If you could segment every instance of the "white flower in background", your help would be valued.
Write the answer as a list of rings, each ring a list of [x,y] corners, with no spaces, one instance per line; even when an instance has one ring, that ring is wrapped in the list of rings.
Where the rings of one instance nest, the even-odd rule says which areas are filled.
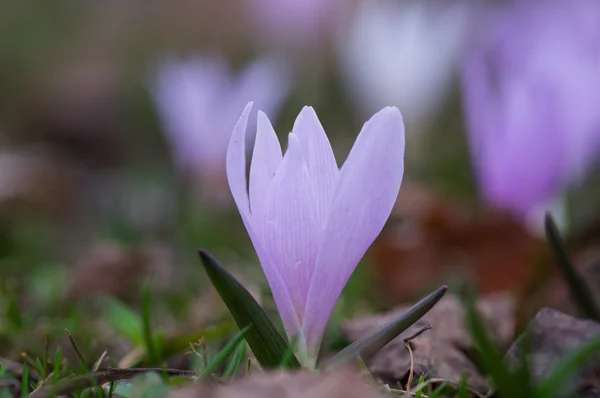
[[[171,146],[173,159],[183,171],[199,175],[205,181],[214,181],[225,180],[225,158],[230,136],[242,110],[251,99],[273,119],[291,89],[290,80],[291,76],[285,65],[271,58],[264,58],[250,64],[237,74],[232,71],[225,59],[217,57],[196,56],[185,60],[172,58],[165,59],[159,67],[151,89],[166,136]],[[256,113],[252,118],[256,121]]]
[[[346,84],[360,111],[367,115],[386,105],[395,105],[401,109],[405,119],[415,121],[432,114],[443,102],[463,48],[466,36],[469,8],[465,2],[404,0],[368,0],[362,3],[349,33],[339,37],[340,65]]]

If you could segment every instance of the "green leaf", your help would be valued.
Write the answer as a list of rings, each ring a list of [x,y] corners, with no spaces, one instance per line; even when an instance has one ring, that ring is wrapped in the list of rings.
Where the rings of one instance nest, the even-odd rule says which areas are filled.
[[[211,375],[226,359],[243,341],[244,337],[248,331],[251,327],[251,325],[248,325],[237,333],[215,357],[208,363],[206,367],[199,372],[199,378],[204,378]]]
[[[21,381],[22,381],[21,392],[22,397],[26,398],[29,394],[29,386],[28,373],[29,367],[27,363],[24,363],[22,372]]]
[[[499,397],[508,397],[513,398],[524,397],[534,397],[530,382],[525,382],[511,372],[505,364],[501,355],[492,341],[489,337],[486,331],[481,318],[475,307],[475,299],[472,294],[466,293],[463,296],[463,305],[466,311],[466,322],[470,335],[474,342],[478,352],[477,358],[479,362],[492,378]]]
[[[247,344],[239,344],[233,354],[231,359],[228,363],[223,374],[223,378],[227,380],[234,379],[237,375],[242,367],[245,357]]]
[[[442,286],[410,308],[409,310],[382,326],[371,334],[358,340],[341,351],[322,366],[324,368],[335,368],[354,360],[359,357],[366,361],[392,340],[411,326],[432,309],[435,304],[443,297],[447,290],[447,286]]]
[[[62,363],[62,353],[60,347],[57,347],[56,351],[55,352],[55,357],[53,363],[53,368],[51,380],[51,384],[55,384],[58,380],[61,367]]]
[[[600,308],[594,294],[588,285],[577,272],[567,253],[565,246],[551,215],[546,212],[545,221],[545,227],[546,237],[554,255],[559,269],[569,286],[574,299],[585,315],[589,318],[600,322]]]
[[[429,398],[436,398],[441,395],[444,390],[448,384],[447,382],[442,382],[439,386],[435,388],[429,396]]]
[[[588,361],[596,356],[600,353],[600,336],[597,336],[582,345],[568,354],[558,362],[545,380],[538,388],[538,396],[546,398],[556,396],[556,392],[561,390],[564,386],[566,380],[583,367]]]
[[[142,336],[149,362],[152,364],[157,364],[161,361],[161,356],[159,352],[159,343],[152,333],[151,326],[151,284],[147,281],[143,286],[141,307],[142,313]]]
[[[117,334],[128,340],[131,345],[136,346],[141,346],[144,342],[143,334],[142,332],[143,328],[142,319],[137,313],[127,306],[116,299],[109,297],[104,297],[100,299],[100,305],[103,319],[114,329]]]
[[[250,325],[252,326],[245,337],[255,357],[262,367],[269,369],[278,368],[283,361],[289,348],[285,340],[264,311],[248,291],[207,252],[201,250],[199,254],[205,269],[213,285],[225,303],[239,328],[242,329]],[[286,363],[287,367],[293,369],[300,369],[300,364],[294,355]]]

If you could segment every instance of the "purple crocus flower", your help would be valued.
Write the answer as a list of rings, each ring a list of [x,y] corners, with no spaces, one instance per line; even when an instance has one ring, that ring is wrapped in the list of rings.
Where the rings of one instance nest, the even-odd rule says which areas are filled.
[[[523,1],[488,9],[480,16],[473,50],[466,58],[462,75],[465,108],[472,156],[483,195],[492,204],[505,208],[520,216],[524,216],[561,193],[568,183],[580,178],[598,153],[600,142],[600,3],[595,0],[549,1]]]
[[[249,102],[235,128],[228,148],[226,167],[230,188],[273,293],[274,298],[289,338],[297,341],[300,358],[309,366],[314,364],[327,322],[338,298],[355,267],[384,225],[396,200],[402,180],[405,138],[403,120],[397,108],[387,107],[376,114],[365,124],[341,169],[337,165],[327,136],[314,110],[310,107],[304,107],[296,119],[288,140],[288,149],[283,156],[277,136],[266,114],[258,112],[256,139],[250,168],[248,190],[247,186],[245,152],[245,135],[252,103]]]
[[[254,98],[269,115],[275,116],[290,89],[290,75],[283,64],[271,58],[263,58],[249,65],[238,75],[233,73],[224,59],[217,57],[193,57],[186,60],[168,58],[160,66],[152,88],[152,93],[157,105],[157,109],[173,151],[173,155],[180,168],[193,172],[210,181],[214,181],[225,177],[224,164],[229,138],[238,117],[247,102]]]

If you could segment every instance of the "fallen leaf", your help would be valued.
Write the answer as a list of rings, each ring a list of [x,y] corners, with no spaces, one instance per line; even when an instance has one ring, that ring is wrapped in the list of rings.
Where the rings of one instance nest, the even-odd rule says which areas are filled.
[[[276,398],[371,398],[384,397],[376,389],[367,385],[358,374],[345,370],[338,372],[309,373],[305,372],[290,373],[281,371],[270,373],[258,373],[228,385],[212,386],[201,384],[176,391],[171,394],[170,398],[267,398],[271,397]]]
[[[375,377],[390,385],[405,385],[410,367],[410,357],[403,339],[414,334],[426,325],[430,325],[432,328],[410,342],[414,357],[415,382],[421,374],[431,377],[444,379],[453,382],[459,382],[463,373],[468,375],[468,385],[481,392],[487,391],[488,387],[486,380],[477,367],[465,353],[473,348],[463,322],[463,311],[460,303],[454,296],[446,296],[427,314],[418,322],[391,342],[366,364]],[[513,336],[515,323],[514,318],[515,300],[508,294],[488,296],[480,300],[477,306],[493,339],[500,344],[507,344]],[[352,321],[343,326],[343,334],[352,342],[371,332],[408,307],[401,307],[388,314],[363,318]]]
[[[567,354],[596,336],[600,335],[600,324],[590,320],[577,319],[571,316],[549,308],[544,308],[537,313],[528,326],[531,336],[531,345],[529,357],[530,371],[535,381],[539,382],[543,380],[560,360],[564,358]],[[580,392],[589,393],[592,389],[598,392],[600,385],[600,355],[583,367],[579,375],[576,388]],[[515,341],[506,354],[505,361],[510,367],[516,367],[518,362],[520,345],[522,344],[522,337]]]
[[[448,278],[463,274],[471,276],[477,284],[479,292],[485,294],[508,291],[520,292],[526,289],[531,282],[534,271],[533,265],[539,254],[547,251],[544,241],[530,234],[526,228],[515,219],[504,213],[489,209],[472,210],[463,208],[412,183],[404,183],[392,216],[386,227],[371,249],[377,281],[383,295],[388,303],[397,303],[413,299],[419,295],[421,289],[433,283],[447,283]]]

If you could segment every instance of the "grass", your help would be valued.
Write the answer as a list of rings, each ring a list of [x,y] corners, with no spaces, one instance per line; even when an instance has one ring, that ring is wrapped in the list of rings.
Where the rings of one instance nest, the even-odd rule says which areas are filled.
[[[238,328],[227,314],[206,324],[189,327],[186,317],[189,312],[186,306],[194,300],[189,290],[182,290],[179,296],[161,292],[149,282],[140,286],[138,302],[126,303],[114,297],[106,297],[76,303],[59,301],[48,296],[48,300],[31,306],[25,305],[23,299],[31,293],[27,291],[28,284],[20,285],[13,279],[5,279],[0,288],[0,349],[4,358],[0,364],[0,398],[16,395],[35,398],[64,394],[74,397],[109,396],[114,393],[124,397],[142,396],[161,397],[178,388],[196,383],[228,383],[262,371],[245,340],[252,327]],[[463,301],[470,338],[475,342],[477,362],[489,379],[496,397],[525,397],[550,398],[562,394],[575,373],[600,351],[600,339],[593,339],[567,356],[538,384],[531,378],[525,352],[517,368],[510,368],[503,363],[503,354],[489,336],[474,305],[477,298],[471,294],[463,294]],[[466,377],[459,382],[414,374],[411,366],[410,375],[417,381],[411,386],[385,386],[367,374],[373,385],[384,393],[393,396],[411,395],[417,398],[482,396],[482,392],[472,390]],[[560,237],[554,229],[549,243],[554,246],[561,266],[569,276],[575,273]],[[282,353],[275,368],[286,369],[293,357],[293,350],[288,347]],[[349,343],[337,338],[327,350],[334,353],[343,350]],[[581,302],[591,297],[579,295],[577,299],[584,311],[597,305]],[[338,314],[332,327],[337,329],[345,314]],[[575,291],[582,281],[575,275],[572,287]],[[174,369],[169,366],[178,357],[180,364]],[[114,347],[125,346],[125,350]],[[368,372],[365,365],[362,372]]]
[[[115,369],[106,365],[121,358],[112,358],[105,349],[99,357],[89,357],[90,347],[80,347],[78,334],[67,331],[68,346],[58,346],[51,351],[51,339],[47,338],[40,353],[24,353],[21,364],[12,361],[12,366],[1,366],[0,371],[0,385],[11,385],[13,389],[5,387],[0,388],[0,397],[9,396],[18,384],[20,396],[37,398],[65,394],[75,397],[87,397],[94,391],[96,395],[109,397],[112,392],[124,397],[142,396],[161,397],[174,389],[200,382],[232,382],[252,372],[261,371],[249,362],[249,353],[244,339],[249,327],[232,334],[234,328],[224,329],[222,333],[211,336],[210,327],[199,342],[189,341],[187,347],[175,352],[156,351],[154,358],[149,355],[136,367],[128,369]],[[467,314],[467,321],[471,337],[476,344],[480,361],[494,386],[495,397],[528,397],[550,398],[558,395],[572,375],[600,351],[600,338],[591,341],[559,363],[546,380],[539,384],[534,383],[523,363],[517,370],[510,369],[503,363],[501,354],[488,335],[474,306],[475,296],[465,295],[463,301]],[[470,388],[466,378],[459,383],[414,374],[417,379],[416,386],[403,388],[392,388],[380,385],[381,391],[392,396],[400,396],[407,393],[417,398],[483,396]],[[148,341],[156,341],[156,332],[144,325],[153,319],[152,305],[147,306],[148,314],[136,316],[136,311],[114,299],[110,299],[111,306],[118,306],[124,321],[133,321],[129,328],[115,328],[114,338],[140,343],[145,349]],[[200,365],[194,370],[168,369],[167,364],[169,357],[185,355]],[[114,325],[116,320],[106,317],[106,325]],[[64,350],[75,353],[65,358]],[[157,363],[157,367],[148,367],[152,363]]]

